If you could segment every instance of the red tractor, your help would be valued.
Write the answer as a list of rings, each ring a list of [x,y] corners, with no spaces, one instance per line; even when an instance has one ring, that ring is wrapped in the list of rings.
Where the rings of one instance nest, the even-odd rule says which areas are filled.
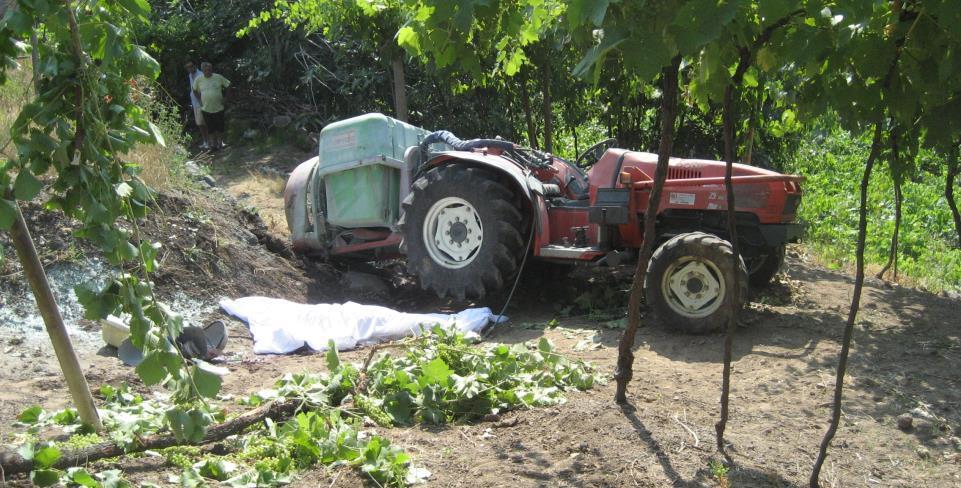
[[[406,256],[408,267],[424,287],[443,297],[479,298],[511,284],[526,256],[546,261],[616,264],[634,255],[644,241],[643,226],[658,155],[616,148],[612,138],[593,145],[573,162],[498,139],[459,140],[447,131],[430,133],[375,113],[330,125],[321,134],[320,155],[296,168],[288,183],[284,199],[295,251],[332,256],[362,256],[368,259],[399,254]],[[728,235],[723,161],[672,158],[656,221],[655,250],[646,275],[646,299],[660,322],[686,332],[706,332],[723,326],[730,309],[726,306],[733,287],[764,286],[783,264],[785,244],[799,239],[803,228],[794,220],[801,197],[800,178],[737,163],[733,167],[739,246],[744,265],[735,270]]]

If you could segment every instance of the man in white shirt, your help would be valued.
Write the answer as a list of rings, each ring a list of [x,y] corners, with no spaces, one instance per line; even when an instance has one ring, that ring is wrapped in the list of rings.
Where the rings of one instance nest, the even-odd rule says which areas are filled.
[[[195,93],[193,88],[195,80],[199,77],[204,75],[201,71],[197,69],[193,62],[188,61],[185,66],[188,75],[191,106],[194,115],[194,119],[196,124],[200,130],[203,140],[201,147],[203,149],[209,149],[208,141],[209,137],[207,126],[203,117],[201,100]]]

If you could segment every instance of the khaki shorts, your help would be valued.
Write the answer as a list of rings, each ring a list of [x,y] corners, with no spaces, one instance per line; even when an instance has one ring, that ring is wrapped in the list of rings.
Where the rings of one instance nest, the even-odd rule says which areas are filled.
[[[196,125],[201,126],[205,125],[205,123],[201,107],[197,106],[192,106],[193,109]]]

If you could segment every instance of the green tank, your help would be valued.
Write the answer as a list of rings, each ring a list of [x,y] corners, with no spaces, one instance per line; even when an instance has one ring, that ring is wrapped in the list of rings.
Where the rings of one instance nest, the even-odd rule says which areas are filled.
[[[322,183],[325,191],[326,222],[330,225],[348,228],[375,227],[392,227],[399,216],[400,190],[409,186],[409,170],[403,162],[406,148],[418,145],[429,132],[420,128],[378,113],[372,113],[329,124],[321,131],[319,141],[319,158],[314,177],[315,189]]]
[[[418,145],[428,135],[428,131],[378,113],[373,113],[329,124],[320,133],[318,155],[300,164],[290,176],[285,191],[285,211],[294,249],[299,252],[327,252],[357,229],[373,229],[394,231],[400,212],[400,202],[408,194],[415,161],[405,162],[405,153],[410,147]]]

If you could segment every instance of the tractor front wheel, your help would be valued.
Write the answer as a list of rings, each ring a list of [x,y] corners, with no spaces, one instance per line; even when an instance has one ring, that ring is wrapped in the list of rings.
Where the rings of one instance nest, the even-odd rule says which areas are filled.
[[[664,243],[654,252],[648,265],[645,280],[646,301],[660,324],[672,330],[696,334],[712,332],[723,328],[733,312],[731,304],[736,286],[740,290],[738,308],[742,306],[747,296],[747,274],[743,261],[735,268],[733,258],[733,249],[729,242],[716,236],[699,232],[676,235]]]
[[[467,298],[482,298],[487,293],[501,288],[518,272],[518,260],[525,250],[521,232],[522,214],[511,202],[515,200],[510,189],[499,182],[493,174],[484,170],[455,164],[432,169],[412,185],[411,192],[403,203],[403,215],[399,223],[403,238],[401,249],[407,256],[408,268],[419,280],[422,287],[433,291],[442,297]]]

